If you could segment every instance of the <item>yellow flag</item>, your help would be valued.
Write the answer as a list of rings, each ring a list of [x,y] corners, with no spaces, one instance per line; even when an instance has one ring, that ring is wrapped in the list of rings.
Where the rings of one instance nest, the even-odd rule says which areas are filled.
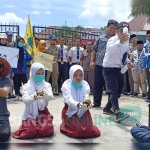
[[[27,52],[31,55],[33,52],[34,56],[37,52],[36,46],[35,43],[33,36],[32,29],[31,30],[31,25],[29,15],[28,18],[26,27],[26,31],[24,39],[25,40]]]

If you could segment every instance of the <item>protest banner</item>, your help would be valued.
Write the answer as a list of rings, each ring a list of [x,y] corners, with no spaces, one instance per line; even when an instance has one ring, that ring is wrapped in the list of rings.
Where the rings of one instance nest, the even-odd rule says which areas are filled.
[[[17,54],[18,56],[19,54],[19,49],[15,48],[8,47],[4,46],[0,46],[0,57],[1,57],[8,61],[12,68],[17,68],[18,60]]]
[[[48,70],[52,70],[52,66],[54,57],[53,55],[46,54],[41,52],[37,52],[36,56],[35,54],[32,61],[32,63],[37,62],[38,62],[44,65],[45,69]]]

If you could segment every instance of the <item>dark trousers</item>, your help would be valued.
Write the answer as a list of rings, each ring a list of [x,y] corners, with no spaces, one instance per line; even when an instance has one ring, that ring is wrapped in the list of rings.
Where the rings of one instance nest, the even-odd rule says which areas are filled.
[[[103,68],[103,73],[107,88],[109,95],[108,99],[108,103],[106,104],[105,108],[110,109],[112,106],[114,110],[119,110],[119,105],[118,98],[122,97],[121,96],[122,91],[124,84],[124,78],[123,73],[122,75],[120,71],[122,70],[119,68]]]
[[[21,82],[24,84],[27,83],[27,76],[24,72],[24,74],[14,74],[14,84],[15,94],[18,95],[19,95],[20,90]]]
[[[127,71],[124,75],[124,82],[123,93],[130,93],[130,89],[129,78],[128,73]],[[133,90],[132,92],[134,92]]]
[[[0,142],[4,142],[8,140],[11,134],[10,129],[10,124],[8,120],[0,120]]]
[[[94,105],[97,106],[101,106],[101,103],[103,91],[105,82],[104,81],[103,72],[102,74],[103,67],[101,66],[96,65],[95,69],[94,78],[94,86],[93,91],[94,101]]]
[[[70,78],[69,73],[71,66],[68,61],[67,66],[67,79],[69,79]]]
[[[58,63],[59,74],[58,81],[58,89],[60,89],[61,88],[64,81],[67,80],[67,63],[61,64],[62,63]]]

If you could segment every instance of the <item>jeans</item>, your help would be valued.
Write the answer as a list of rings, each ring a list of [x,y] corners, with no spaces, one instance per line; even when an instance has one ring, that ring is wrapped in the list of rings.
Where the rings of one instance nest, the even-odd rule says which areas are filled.
[[[8,140],[11,134],[10,129],[10,124],[8,120],[0,120],[0,142],[4,142]]]
[[[114,110],[119,110],[119,105],[118,98],[122,97],[121,96],[122,91],[124,84],[124,78],[123,73],[122,75],[120,71],[122,70],[119,68],[103,68],[103,73],[107,88],[109,95],[108,99],[108,103],[107,103],[105,108],[110,109],[112,106]]]

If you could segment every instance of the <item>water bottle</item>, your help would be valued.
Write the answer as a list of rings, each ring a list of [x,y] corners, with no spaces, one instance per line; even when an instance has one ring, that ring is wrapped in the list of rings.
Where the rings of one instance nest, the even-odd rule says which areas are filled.
[[[129,37],[128,29],[129,28],[125,27],[123,29],[123,34],[127,34]],[[127,43],[128,45],[129,41],[128,40],[123,43]]]
[[[128,36],[129,32],[128,34],[128,28],[126,27],[123,28],[123,33],[126,33]]]

